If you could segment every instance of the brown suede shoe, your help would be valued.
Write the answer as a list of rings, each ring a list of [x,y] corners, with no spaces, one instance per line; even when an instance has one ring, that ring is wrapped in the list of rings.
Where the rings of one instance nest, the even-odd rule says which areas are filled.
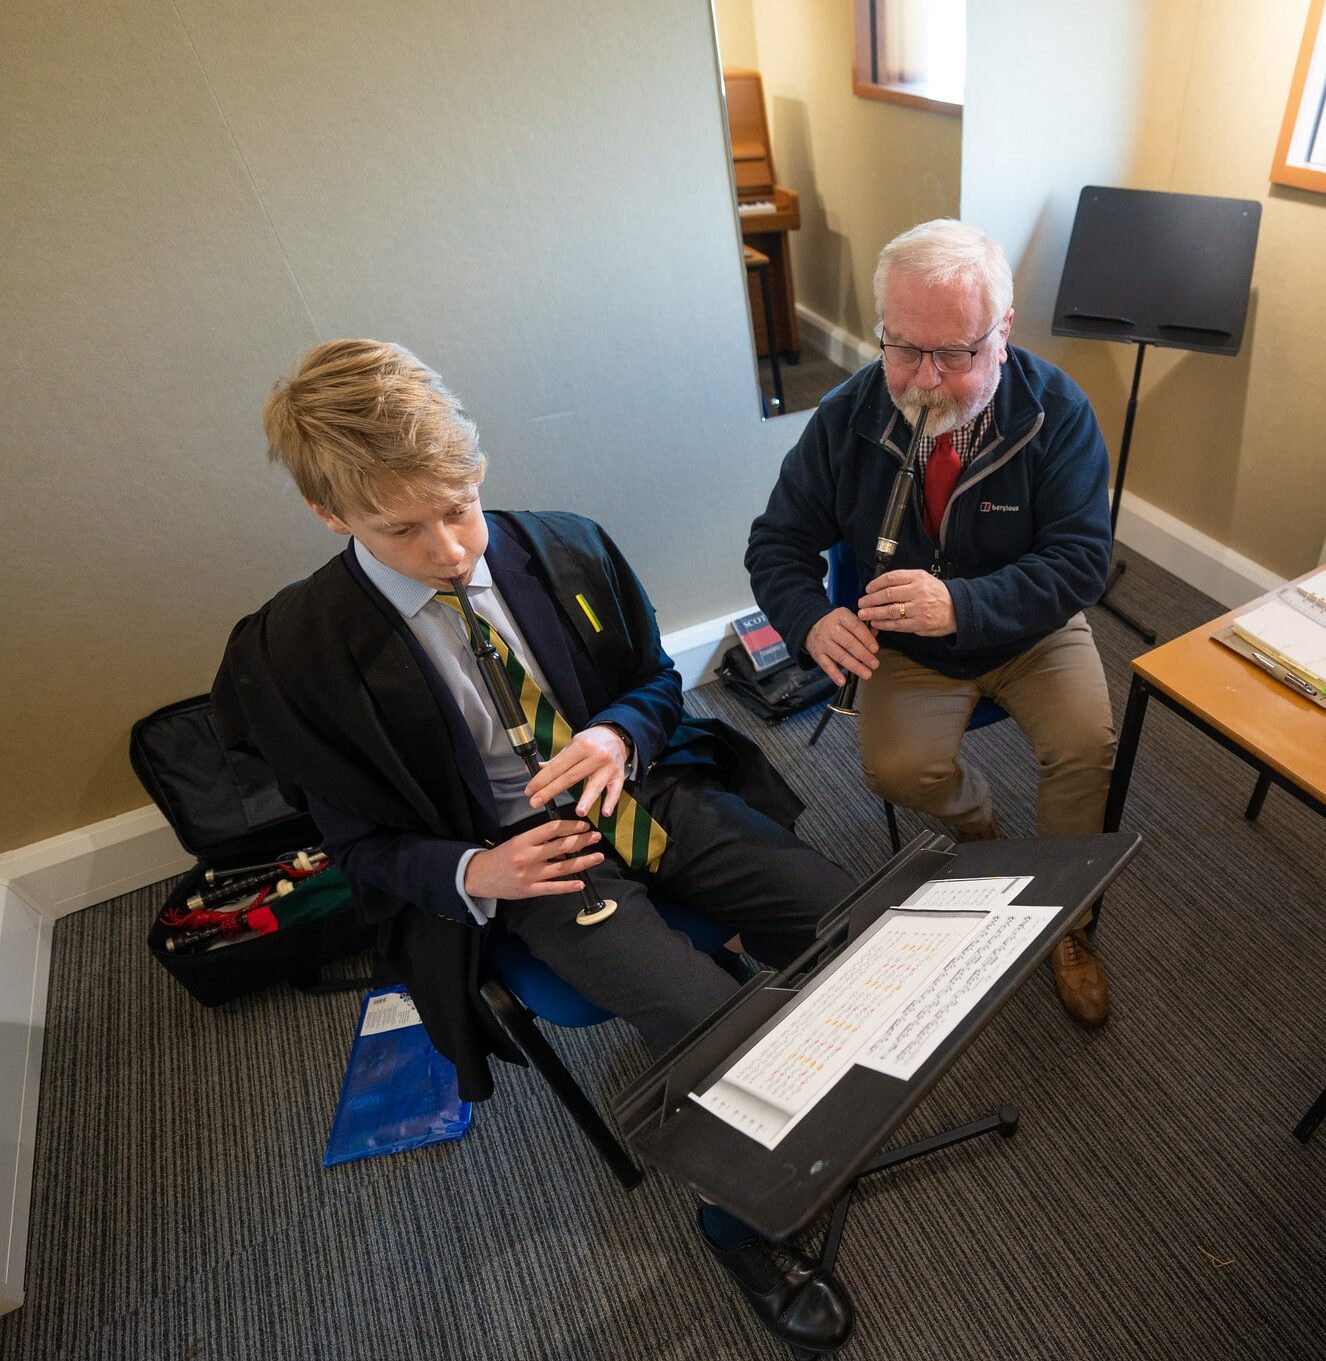
[[[992,812],[989,821],[986,825],[966,829],[954,829],[953,834],[955,840],[959,843],[970,843],[1005,838]]]
[[[1108,991],[1102,967],[1087,945],[1084,930],[1074,929],[1056,945],[1050,957],[1059,996],[1066,1010],[1077,1020],[1088,1026],[1099,1026],[1107,1020],[1109,1013]]]

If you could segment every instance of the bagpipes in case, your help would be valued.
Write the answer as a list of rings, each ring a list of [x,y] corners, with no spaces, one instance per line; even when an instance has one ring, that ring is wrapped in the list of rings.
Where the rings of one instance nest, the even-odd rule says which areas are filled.
[[[270,769],[255,757],[223,749],[217,737],[209,697],[201,696],[171,704],[138,721],[131,731],[130,756],[135,773],[184,846],[200,862],[169,895],[148,932],[147,945],[154,958],[198,1001],[210,1007],[283,980],[309,991],[356,990],[374,981],[361,978],[323,984],[319,976],[322,965],[367,948],[373,934],[356,919],[351,889],[340,872],[312,848],[320,838],[313,822],[284,798]]]

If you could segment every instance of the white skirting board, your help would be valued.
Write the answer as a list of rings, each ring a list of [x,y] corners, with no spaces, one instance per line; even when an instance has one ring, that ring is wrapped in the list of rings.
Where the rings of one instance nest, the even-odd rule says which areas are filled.
[[[805,339],[811,347],[821,352],[835,364],[850,373],[879,358],[877,343],[867,343],[801,304],[796,307],[798,325],[805,333]]]
[[[51,920],[187,870],[194,859],[183,850],[156,808],[149,806],[0,855],[0,888],[14,887],[39,915]],[[1119,540],[1229,608],[1242,604],[1280,584],[1284,579],[1125,491],[1118,527]],[[686,689],[711,679],[724,650],[734,641],[730,620],[756,608],[752,602],[737,610],[664,635],[663,644],[676,663]]]
[[[0,886],[0,1047],[0,1090],[5,1093],[0,1109],[0,1315],[20,1307],[24,1297],[24,1277],[48,981],[52,924],[39,915],[12,887]]]

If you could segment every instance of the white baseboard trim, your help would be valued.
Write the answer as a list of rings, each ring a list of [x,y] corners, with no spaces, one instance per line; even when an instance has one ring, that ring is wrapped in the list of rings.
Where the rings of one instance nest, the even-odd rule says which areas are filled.
[[[1118,519],[1117,539],[1231,610],[1282,584],[1286,579],[1125,490]]]
[[[51,920],[187,870],[195,860],[181,847],[159,811],[149,806],[0,855],[0,890],[13,887],[41,917]],[[1282,584],[1282,577],[1125,491],[1118,524],[1118,539],[1230,609]],[[664,635],[663,646],[676,662],[686,690],[712,679],[723,652],[734,640],[730,621],[756,608],[752,602],[737,610]],[[836,328],[808,313],[813,322],[852,340]]]
[[[50,921],[188,870],[196,861],[180,844],[161,813],[154,806],[147,806],[0,855],[0,893],[10,888],[41,917]],[[686,689],[711,679],[725,649],[735,640],[729,621],[756,608],[752,605],[664,636],[663,645],[676,662]]]
[[[758,608],[752,601],[740,609],[664,635],[662,639],[663,648],[673,660],[681,676],[683,689],[690,689],[714,679],[716,670],[726,649],[736,641],[735,632],[730,628],[731,621]]]
[[[52,920],[187,870],[195,861],[181,846],[159,810],[148,806],[0,855],[0,887],[16,889],[40,916]]]
[[[7,1090],[5,1107],[0,1112],[0,1146],[5,1152],[0,1167],[0,1315],[18,1308],[23,1303],[25,1264],[31,1208],[31,1190],[50,963],[51,925],[15,889],[0,885],[0,1062],[6,1072],[18,1075],[17,1091]]]
[[[879,352],[876,344],[863,341],[801,304],[796,304],[798,326],[806,331],[808,342],[840,367],[851,373],[878,358]]]

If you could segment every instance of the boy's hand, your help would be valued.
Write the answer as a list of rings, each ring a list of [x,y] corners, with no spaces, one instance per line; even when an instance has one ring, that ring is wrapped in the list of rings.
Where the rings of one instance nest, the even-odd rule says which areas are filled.
[[[478,852],[469,860],[464,877],[464,890],[473,898],[520,899],[577,892],[584,887],[584,880],[563,877],[587,870],[604,861],[602,852],[579,853],[600,839],[600,834],[586,823],[560,819],[532,828],[491,849]]]
[[[625,781],[627,752],[625,743],[618,733],[605,726],[590,726],[575,735],[565,748],[544,765],[524,788],[533,808],[540,809],[557,795],[584,781],[576,805],[577,816],[585,817],[599,796],[603,794],[603,813],[610,814],[616,805]]]

